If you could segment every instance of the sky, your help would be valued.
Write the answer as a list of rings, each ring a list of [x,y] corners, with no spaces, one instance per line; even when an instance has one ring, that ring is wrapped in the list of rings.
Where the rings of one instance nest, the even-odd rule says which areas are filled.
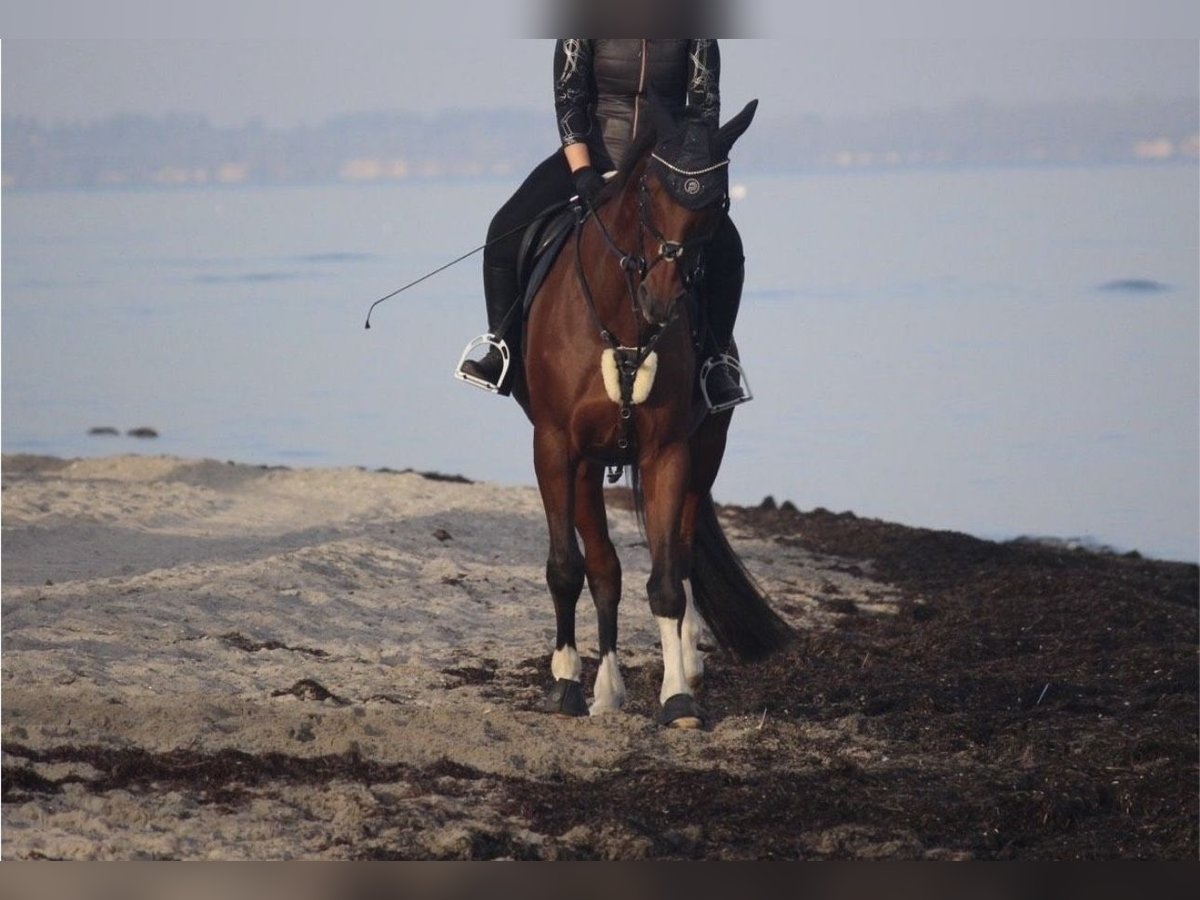
[[[378,110],[431,111],[492,107],[550,110],[552,40],[466,35],[455,37],[402,38],[385,41],[338,35],[325,40],[184,38],[120,39],[5,39],[1,44],[4,113],[36,116],[46,121],[84,121],[116,113],[200,113],[221,127],[258,119],[275,126],[314,125],[340,113]],[[1010,106],[1064,100],[1180,99],[1198,95],[1200,47],[1196,40],[1039,38],[871,39],[788,38],[722,40],[722,92],[729,109],[757,96],[773,114],[868,115],[917,108],[940,108],[975,99]]]

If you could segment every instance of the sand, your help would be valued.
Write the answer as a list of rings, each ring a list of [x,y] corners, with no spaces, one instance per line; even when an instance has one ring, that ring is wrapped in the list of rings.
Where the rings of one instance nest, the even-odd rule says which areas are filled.
[[[1034,540],[998,543],[816,509],[718,507],[731,543],[798,634],[790,649],[751,667],[710,646],[701,701],[710,719],[705,731],[666,730],[654,723],[661,670],[657,633],[644,593],[649,559],[631,513],[617,508],[610,517],[625,571],[619,656],[629,694],[623,712],[570,720],[540,712],[555,627],[544,579],[545,527],[537,491],[406,472],[272,468],[142,455],[74,461],[14,455],[3,459],[2,851],[6,859],[1033,859],[1194,858],[1200,846],[1195,782],[1200,683],[1195,660],[1199,567]],[[596,627],[585,592],[578,631],[587,692],[595,676]]]

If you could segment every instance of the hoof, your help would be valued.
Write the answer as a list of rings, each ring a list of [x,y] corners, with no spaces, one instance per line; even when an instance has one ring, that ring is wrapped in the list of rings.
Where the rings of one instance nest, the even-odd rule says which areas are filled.
[[[547,693],[543,706],[544,710],[558,715],[576,717],[589,715],[581,683],[577,681],[559,678]]]
[[[692,696],[687,694],[677,694],[668,698],[662,705],[658,719],[659,723],[665,726],[683,729],[698,729],[704,726],[703,712]]]

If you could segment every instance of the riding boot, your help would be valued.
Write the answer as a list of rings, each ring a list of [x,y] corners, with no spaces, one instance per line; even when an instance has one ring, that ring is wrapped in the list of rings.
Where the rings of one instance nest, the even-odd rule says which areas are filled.
[[[518,280],[516,271],[506,267],[484,264],[483,269],[483,281],[489,329],[493,339],[506,343],[510,356],[510,372],[501,384],[501,379],[504,375],[504,358],[495,345],[491,346],[485,356],[479,360],[465,360],[460,367],[460,372],[491,385],[502,395],[509,395],[512,383],[511,368],[519,364],[520,338],[522,330],[522,314],[520,310],[512,310],[518,299]],[[505,333],[498,333],[502,327]]]
[[[705,286],[708,340],[706,350],[710,357],[702,368],[704,387],[710,408],[715,411],[727,409],[753,398],[742,382],[740,366],[729,355],[733,339],[733,331],[740,303],[744,274],[744,265],[740,265],[720,275],[710,271]]]

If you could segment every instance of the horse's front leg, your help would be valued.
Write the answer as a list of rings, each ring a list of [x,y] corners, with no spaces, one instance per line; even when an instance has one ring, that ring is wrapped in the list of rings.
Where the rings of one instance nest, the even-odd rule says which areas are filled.
[[[686,443],[681,442],[663,447],[656,453],[645,454],[641,462],[647,540],[651,555],[651,573],[647,586],[651,609],[659,624],[664,667],[660,698],[661,707],[659,719],[662,724],[685,728],[702,727],[704,717],[692,695],[685,659],[683,628],[688,600],[683,583],[686,561],[682,546],[680,529],[683,501],[689,478],[690,455]]]
[[[618,608],[622,586],[621,566],[609,534],[603,491],[603,465],[584,462],[579,465],[576,479],[575,514],[576,528],[583,542],[585,571],[597,613],[600,662],[594,689],[594,699],[589,711],[594,715],[620,709],[625,699],[625,688],[617,660],[617,638]]]
[[[554,603],[556,618],[556,643],[551,662],[551,672],[555,680],[547,698],[547,711],[572,716],[586,715],[588,711],[581,685],[582,668],[575,641],[575,625],[576,605],[584,583],[584,566],[574,529],[574,466],[569,456],[569,447],[565,434],[544,428],[535,428],[534,443],[535,469],[546,515],[550,544],[546,568],[546,581]]]

